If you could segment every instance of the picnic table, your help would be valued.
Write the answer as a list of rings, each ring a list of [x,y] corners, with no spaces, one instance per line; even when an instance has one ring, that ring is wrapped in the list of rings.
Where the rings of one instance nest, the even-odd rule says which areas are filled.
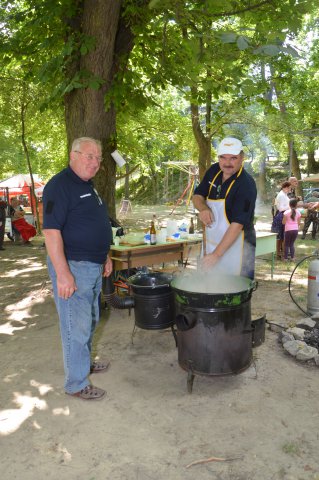
[[[164,264],[179,261],[184,265],[191,254],[199,257],[202,241],[202,236],[197,236],[191,239],[183,239],[168,241],[154,245],[147,244],[134,246],[132,245],[118,245],[120,246],[111,245],[110,252],[110,256],[113,262],[113,266],[115,271],[138,267],[149,266],[156,264]]]
[[[115,271],[124,270],[138,267],[149,266],[159,264],[164,264],[179,261],[183,265],[187,264],[188,258],[192,255],[199,257],[202,246],[202,236],[198,235],[191,239],[181,239],[153,245],[146,244],[134,246],[132,245],[118,245],[120,246],[111,245],[110,254]],[[271,254],[271,278],[273,278],[275,253],[276,251],[276,234],[268,232],[257,232],[256,245],[256,257]]]

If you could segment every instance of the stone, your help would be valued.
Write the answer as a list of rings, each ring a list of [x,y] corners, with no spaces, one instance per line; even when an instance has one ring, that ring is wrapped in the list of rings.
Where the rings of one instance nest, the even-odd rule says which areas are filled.
[[[295,327],[287,329],[287,333],[289,333],[293,335],[296,340],[303,340],[304,338],[304,336],[305,330],[301,328]]]
[[[314,347],[312,347],[308,345],[306,345],[306,346],[300,349],[296,355],[296,359],[302,361],[307,361],[315,358],[316,355],[318,355],[318,350]]]
[[[316,365],[319,367],[319,354],[317,355],[315,355],[314,360]]]
[[[305,346],[307,346],[308,345],[304,342],[299,340],[291,340],[293,341],[289,341],[285,342],[283,346],[285,350],[293,356],[296,356],[299,351]]]
[[[285,331],[284,331],[280,333],[279,332],[278,337],[282,344],[286,343],[287,341],[291,341],[295,340],[294,336],[292,334]]]
[[[309,317],[306,317],[296,323],[296,327],[307,330],[310,330],[316,326],[316,321]]]

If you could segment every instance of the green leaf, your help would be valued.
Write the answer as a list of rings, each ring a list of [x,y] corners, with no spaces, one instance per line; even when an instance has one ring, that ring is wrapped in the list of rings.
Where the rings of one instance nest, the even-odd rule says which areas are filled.
[[[151,9],[154,8],[159,4],[160,0],[150,0],[149,5],[148,3],[148,7]]]
[[[276,45],[266,45],[262,47],[263,51],[264,54],[266,55],[273,56],[277,56],[280,52],[280,48]]]
[[[257,88],[256,89],[256,84],[253,80],[249,79],[247,79],[243,81],[241,85],[241,89],[244,95],[248,96],[252,96],[257,93],[256,92]]]
[[[88,53],[88,49],[86,45],[84,44],[82,44],[80,48],[80,51],[81,55],[86,55]]]
[[[93,80],[90,80],[88,85],[89,87],[90,88],[94,90],[99,90],[100,86],[101,86],[101,82],[100,81],[96,79],[91,79]]]
[[[237,39],[237,45],[240,50],[244,50],[248,48],[249,46],[249,44],[247,40],[244,36],[239,36]]]
[[[220,36],[220,40],[221,38],[222,43],[235,43],[237,38],[237,34],[233,33],[234,32],[230,32],[228,33],[222,33]]]

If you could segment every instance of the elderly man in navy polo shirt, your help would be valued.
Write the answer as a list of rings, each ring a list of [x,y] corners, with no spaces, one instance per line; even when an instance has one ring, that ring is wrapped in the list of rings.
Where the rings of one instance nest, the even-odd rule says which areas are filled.
[[[53,286],[54,296],[59,318],[63,352],[65,376],[65,393],[87,400],[98,400],[104,397],[106,393],[103,389],[93,386],[88,379],[89,374],[107,370],[108,363],[91,362],[91,347],[93,334],[99,319],[99,297],[101,290],[102,275],[109,276],[112,271],[112,263],[108,254],[112,237],[111,226],[106,206],[95,189],[91,180],[99,170],[101,162],[101,143],[93,138],[83,137],[74,141],[71,149],[69,166],[53,177],[45,187],[43,195],[43,229],[48,256],[48,267]]]
[[[205,226],[206,232],[206,255],[202,260],[203,267],[207,269],[214,267],[220,271],[228,274],[241,275],[254,279],[254,271],[256,236],[254,228],[254,212],[257,193],[255,181],[243,168],[244,155],[242,141],[232,137],[222,139],[218,147],[218,161],[209,168],[200,184],[195,190],[192,203],[199,212],[199,217]]]

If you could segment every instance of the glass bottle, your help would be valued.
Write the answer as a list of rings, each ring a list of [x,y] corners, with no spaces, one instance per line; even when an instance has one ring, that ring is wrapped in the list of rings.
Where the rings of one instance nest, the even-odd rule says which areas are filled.
[[[191,216],[189,230],[189,234],[194,234],[194,224],[193,219]]]
[[[150,233],[150,243],[151,245],[155,245],[156,243],[156,231],[154,223],[154,221],[151,222]]]

